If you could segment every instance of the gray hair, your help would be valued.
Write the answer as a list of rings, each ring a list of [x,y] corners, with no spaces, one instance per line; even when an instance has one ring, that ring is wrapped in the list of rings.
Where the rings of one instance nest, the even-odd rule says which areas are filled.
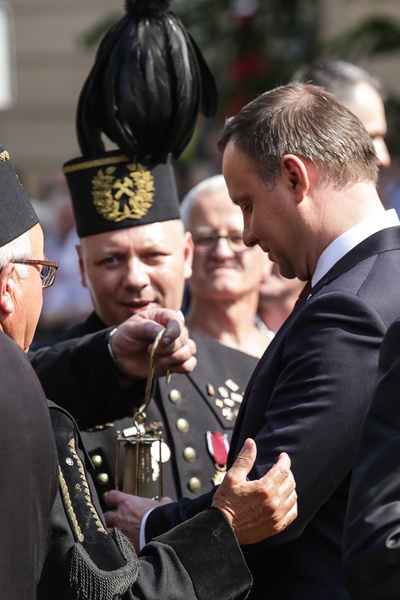
[[[11,260],[24,259],[31,257],[31,244],[27,231],[10,242],[0,247],[0,272]],[[15,267],[20,278],[26,279],[29,275],[29,270],[28,265],[16,264]]]
[[[181,218],[187,230],[188,227],[190,210],[200,194],[206,191],[216,191],[222,189],[227,188],[226,182],[224,177],[222,174],[218,174],[205,179],[190,189],[183,199],[180,206]]]

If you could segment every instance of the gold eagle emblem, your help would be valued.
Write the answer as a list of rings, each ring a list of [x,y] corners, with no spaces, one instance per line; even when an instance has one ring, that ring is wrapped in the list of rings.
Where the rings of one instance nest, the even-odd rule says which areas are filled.
[[[116,222],[120,222],[126,219],[141,219],[148,211],[152,205],[154,200],[154,180],[150,171],[144,165],[131,163],[126,165],[128,173],[122,178],[115,178],[116,167],[110,166],[104,169],[100,169],[92,180],[92,195],[93,203],[98,213],[108,220]]]

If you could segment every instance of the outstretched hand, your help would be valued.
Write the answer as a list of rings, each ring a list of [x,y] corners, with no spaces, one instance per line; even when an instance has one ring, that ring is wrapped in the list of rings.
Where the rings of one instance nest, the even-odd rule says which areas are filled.
[[[111,339],[112,351],[118,363],[127,374],[140,377],[146,377],[148,373],[150,351],[154,340],[161,329],[165,327],[165,331],[160,339],[155,357],[154,370],[154,376],[161,376],[166,375],[167,371],[174,373],[188,373],[192,371],[197,363],[195,356],[196,345],[190,338],[180,313],[169,309],[148,309],[134,315],[118,326]]]
[[[257,451],[255,442],[249,438],[245,443],[235,462],[229,470],[214,496],[212,504],[215,508],[219,509],[231,524],[240,545],[255,543],[278,533],[287,527],[297,516],[297,497],[294,477],[290,469],[291,464],[289,456],[285,453],[281,453],[275,465],[261,479],[250,481],[246,479],[253,465],[256,458]]]

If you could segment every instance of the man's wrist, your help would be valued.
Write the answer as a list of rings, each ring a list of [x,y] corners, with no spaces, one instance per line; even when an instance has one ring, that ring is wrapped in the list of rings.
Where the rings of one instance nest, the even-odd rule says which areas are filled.
[[[140,378],[136,376],[129,374],[124,368],[117,358],[112,346],[112,338],[118,329],[118,327],[114,327],[109,333],[107,337],[107,345],[108,351],[114,365],[117,369],[120,375],[125,379],[131,381],[135,381]]]

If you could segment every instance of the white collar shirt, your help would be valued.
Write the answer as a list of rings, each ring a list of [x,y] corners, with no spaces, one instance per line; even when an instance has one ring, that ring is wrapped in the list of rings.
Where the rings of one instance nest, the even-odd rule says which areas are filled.
[[[379,214],[362,221],[341,235],[328,245],[319,258],[311,281],[313,286],[346,254],[360,243],[375,233],[384,229],[395,226],[400,224],[399,218],[394,208]]]

